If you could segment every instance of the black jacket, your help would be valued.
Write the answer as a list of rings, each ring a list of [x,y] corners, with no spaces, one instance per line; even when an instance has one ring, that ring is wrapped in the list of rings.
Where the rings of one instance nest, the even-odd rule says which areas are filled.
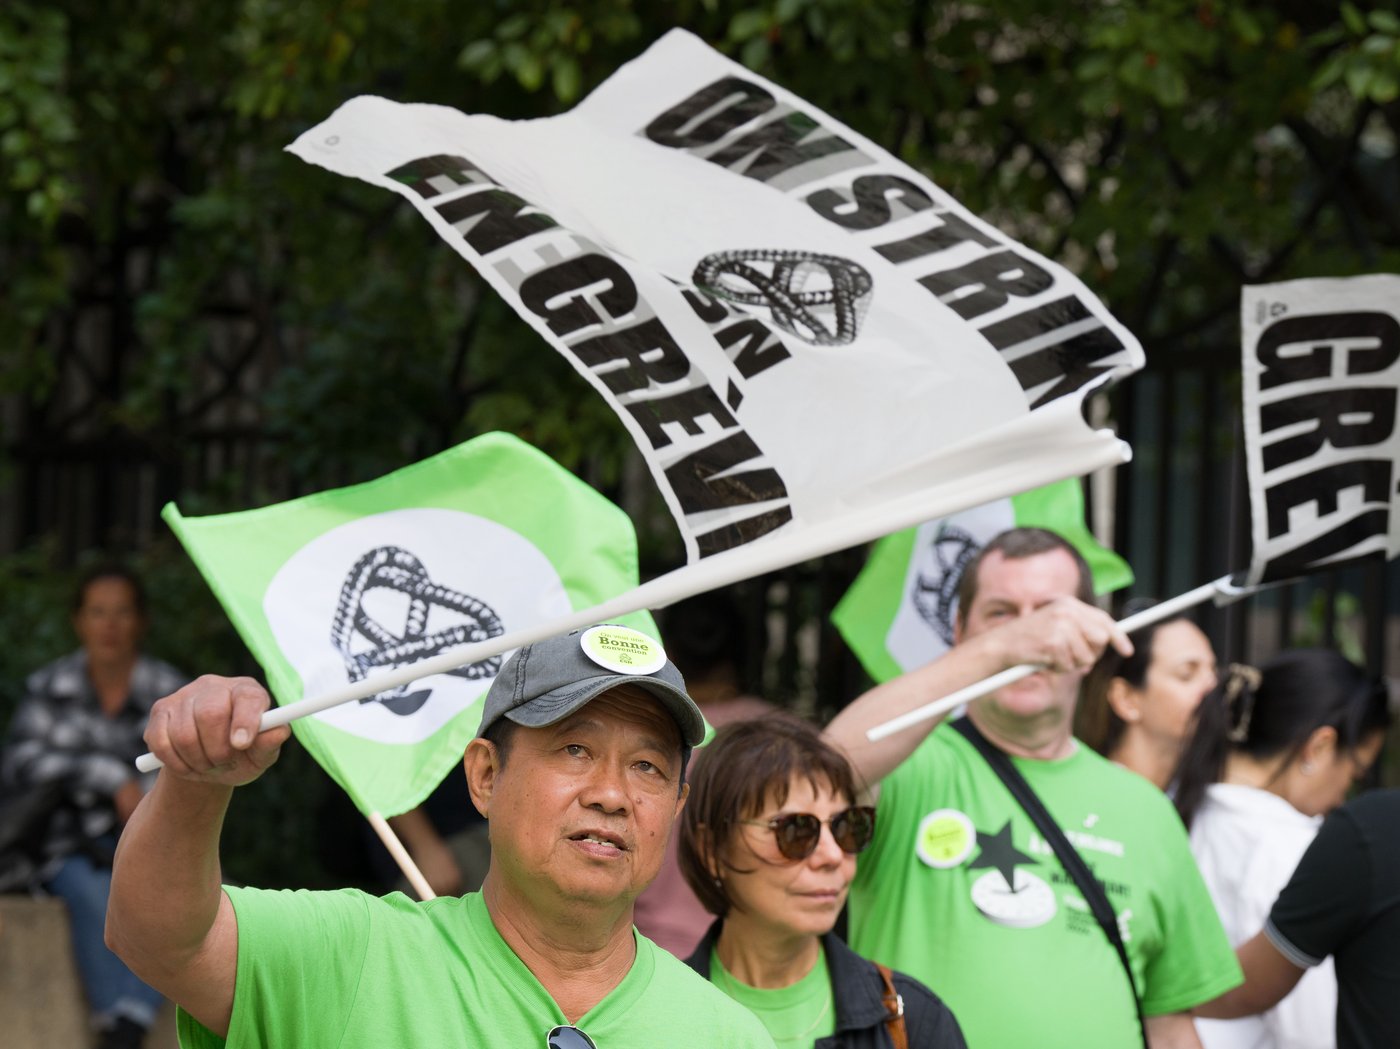
[[[875,965],[853,952],[839,937],[829,933],[821,939],[832,984],[836,1017],[836,1033],[814,1042],[814,1049],[890,1049],[892,1043],[886,1025],[889,1015],[883,1000],[884,982]],[[903,973],[894,972],[893,983],[904,1004],[904,1016],[910,1049],[967,1049],[960,1028],[949,1008],[927,987]],[[711,953],[722,926],[722,920],[716,920],[685,963],[709,981]]]

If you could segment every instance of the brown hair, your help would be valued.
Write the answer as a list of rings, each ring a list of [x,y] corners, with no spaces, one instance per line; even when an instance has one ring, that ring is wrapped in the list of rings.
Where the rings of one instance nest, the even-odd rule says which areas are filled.
[[[1056,532],[1036,527],[1016,527],[1004,531],[995,536],[983,547],[966,567],[958,582],[958,623],[964,626],[978,590],[980,567],[992,553],[999,553],[1007,560],[1020,560],[1061,549],[1071,557],[1078,571],[1078,584],[1075,596],[1086,603],[1092,603],[1094,598],[1092,574],[1087,563],[1077,549]]]
[[[707,911],[723,918],[732,905],[722,878],[715,877],[707,858],[720,868],[745,872],[729,861],[730,848],[740,820],[756,817],[768,803],[783,805],[791,782],[802,777],[817,790],[828,789],[854,803],[859,793],[854,771],[845,756],[826,741],[815,727],[790,715],[779,713],[724,726],[709,744],[697,750],[690,770],[691,792],[678,827],[678,859],[683,876]]]
[[[1153,659],[1156,635],[1163,627],[1180,622],[1193,623],[1186,615],[1178,615],[1141,628],[1133,633],[1133,656],[1125,657],[1109,646],[1083,680],[1075,716],[1075,736],[1106,757],[1119,746],[1127,726],[1111,705],[1108,696],[1114,678],[1122,678],[1133,690],[1144,690]]]
[[[91,567],[83,572],[76,585],[72,596],[71,611],[74,615],[81,612],[87,598],[89,588],[99,581],[112,579],[126,583],[129,588],[132,601],[138,615],[144,619],[148,612],[146,591],[141,579],[134,570],[115,562],[106,562]]]

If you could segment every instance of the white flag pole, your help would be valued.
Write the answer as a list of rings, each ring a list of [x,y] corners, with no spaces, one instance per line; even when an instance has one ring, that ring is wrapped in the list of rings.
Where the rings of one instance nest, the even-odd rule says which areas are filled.
[[[1017,451],[974,477],[924,486],[920,491],[863,513],[854,512],[835,520],[792,530],[720,553],[662,575],[613,599],[554,620],[453,649],[263,713],[259,733],[344,703],[370,698],[380,692],[472,664],[554,635],[608,621],[639,610],[663,608],[687,597],[857,545],[901,529],[1024,490],[1024,478],[1017,473],[1030,458],[1053,457],[1054,468],[1044,465],[1041,484],[1124,461],[1128,447],[1120,442],[1088,440],[1068,448],[1036,447],[1037,429],[1028,425],[1013,446]],[[150,773],[162,764],[149,752],[136,760],[137,770]]]
[[[1044,669],[1039,665],[1023,664],[1008,669],[883,723],[867,731],[866,736],[869,741],[877,742],[904,729],[942,715],[965,703],[985,696]],[[1230,583],[1232,576],[1228,575],[1123,619],[1119,624],[1127,634],[1168,618],[1217,596],[1228,596],[1231,601],[1247,596],[1253,589],[1236,589]]]
[[[437,895],[385,818],[378,812],[367,813],[366,818],[421,900],[426,901],[435,899]]]

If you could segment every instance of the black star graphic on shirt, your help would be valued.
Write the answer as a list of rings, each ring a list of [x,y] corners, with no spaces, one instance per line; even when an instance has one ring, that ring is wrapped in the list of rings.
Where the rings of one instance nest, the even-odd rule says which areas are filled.
[[[1032,864],[1036,862],[1033,858],[1021,852],[1014,847],[1011,837],[1011,822],[1009,819],[997,834],[990,834],[977,830],[977,839],[980,849],[979,856],[969,864],[970,868],[988,867],[995,868],[1002,876],[1009,890],[1015,892],[1014,877],[1016,867],[1021,864]]]

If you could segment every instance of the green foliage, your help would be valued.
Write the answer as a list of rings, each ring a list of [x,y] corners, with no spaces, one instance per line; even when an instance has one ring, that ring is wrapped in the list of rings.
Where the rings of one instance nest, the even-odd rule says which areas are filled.
[[[1363,14],[1354,4],[1344,3],[1340,5],[1343,23],[1325,34],[1323,41],[1340,43],[1314,77],[1313,84],[1319,90],[1342,82],[1353,97],[1381,104],[1393,103],[1400,95],[1400,16],[1389,10],[1377,9]]]

